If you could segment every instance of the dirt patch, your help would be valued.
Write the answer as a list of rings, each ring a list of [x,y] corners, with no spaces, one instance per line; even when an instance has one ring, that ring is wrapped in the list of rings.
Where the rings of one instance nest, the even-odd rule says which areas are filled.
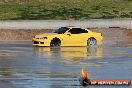
[[[51,29],[17,29],[19,30],[15,29],[0,29],[0,41],[6,41],[11,40],[9,41],[16,40],[32,40],[33,37],[38,34],[44,33],[48,33],[52,31]]]
[[[113,44],[117,44],[116,45],[118,44],[118,46],[128,46],[132,44],[132,29],[128,29],[118,28],[111,28],[105,29],[107,28],[103,28],[101,29],[92,29],[93,31],[100,32],[103,34],[103,39],[104,37],[103,41],[104,39],[104,44],[111,44],[109,45]]]

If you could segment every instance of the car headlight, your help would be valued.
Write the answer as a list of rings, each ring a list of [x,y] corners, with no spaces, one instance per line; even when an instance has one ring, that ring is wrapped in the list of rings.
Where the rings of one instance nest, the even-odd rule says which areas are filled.
[[[49,39],[46,37],[42,37],[44,38],[39,38],[42,39]]]
[[[49,39],[47,37],[43,37],[45,39]]]

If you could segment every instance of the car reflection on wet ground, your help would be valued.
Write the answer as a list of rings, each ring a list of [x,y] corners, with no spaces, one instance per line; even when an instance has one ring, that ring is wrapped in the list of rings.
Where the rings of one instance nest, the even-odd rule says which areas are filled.
[[[84,67],[86,71],[88,71],[91,79],[128,79],[132,80],[132,75],[131,77],[132,71],[132,43],[117,42],[113,44],[109,44],[105,43],[101,46],[89,47],[63,47],[57,48],[43,47],[32,47],[31,42],[25,42],[21,43],[15,42],[1,42],[0,45],[0,88],[82,88],[79,83],[78,79],[81,75],[81,68]],[[87,88],[106,88],[106,86],[91,86]],[[124,88],[124,86],[109,86],[109,88]],[[132,86],[128,86],[125,88],[131,88]],[[131,39],[128,40],[131,41]]]

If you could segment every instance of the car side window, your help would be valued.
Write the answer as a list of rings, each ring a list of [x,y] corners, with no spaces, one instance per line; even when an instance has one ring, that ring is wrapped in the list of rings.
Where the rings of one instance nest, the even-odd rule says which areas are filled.
[[[72,34],[77,34],[84,33],[88,33],[88,31],[84,29],[78,28],[73,28],[68,31]]]

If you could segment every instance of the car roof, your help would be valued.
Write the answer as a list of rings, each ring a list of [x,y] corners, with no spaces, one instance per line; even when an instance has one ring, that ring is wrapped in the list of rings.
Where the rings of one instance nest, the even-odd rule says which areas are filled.
[[[84,29],[89,30],[89,28],[80,27],[74,26],[67,26],[67,28],[80,28]]]

